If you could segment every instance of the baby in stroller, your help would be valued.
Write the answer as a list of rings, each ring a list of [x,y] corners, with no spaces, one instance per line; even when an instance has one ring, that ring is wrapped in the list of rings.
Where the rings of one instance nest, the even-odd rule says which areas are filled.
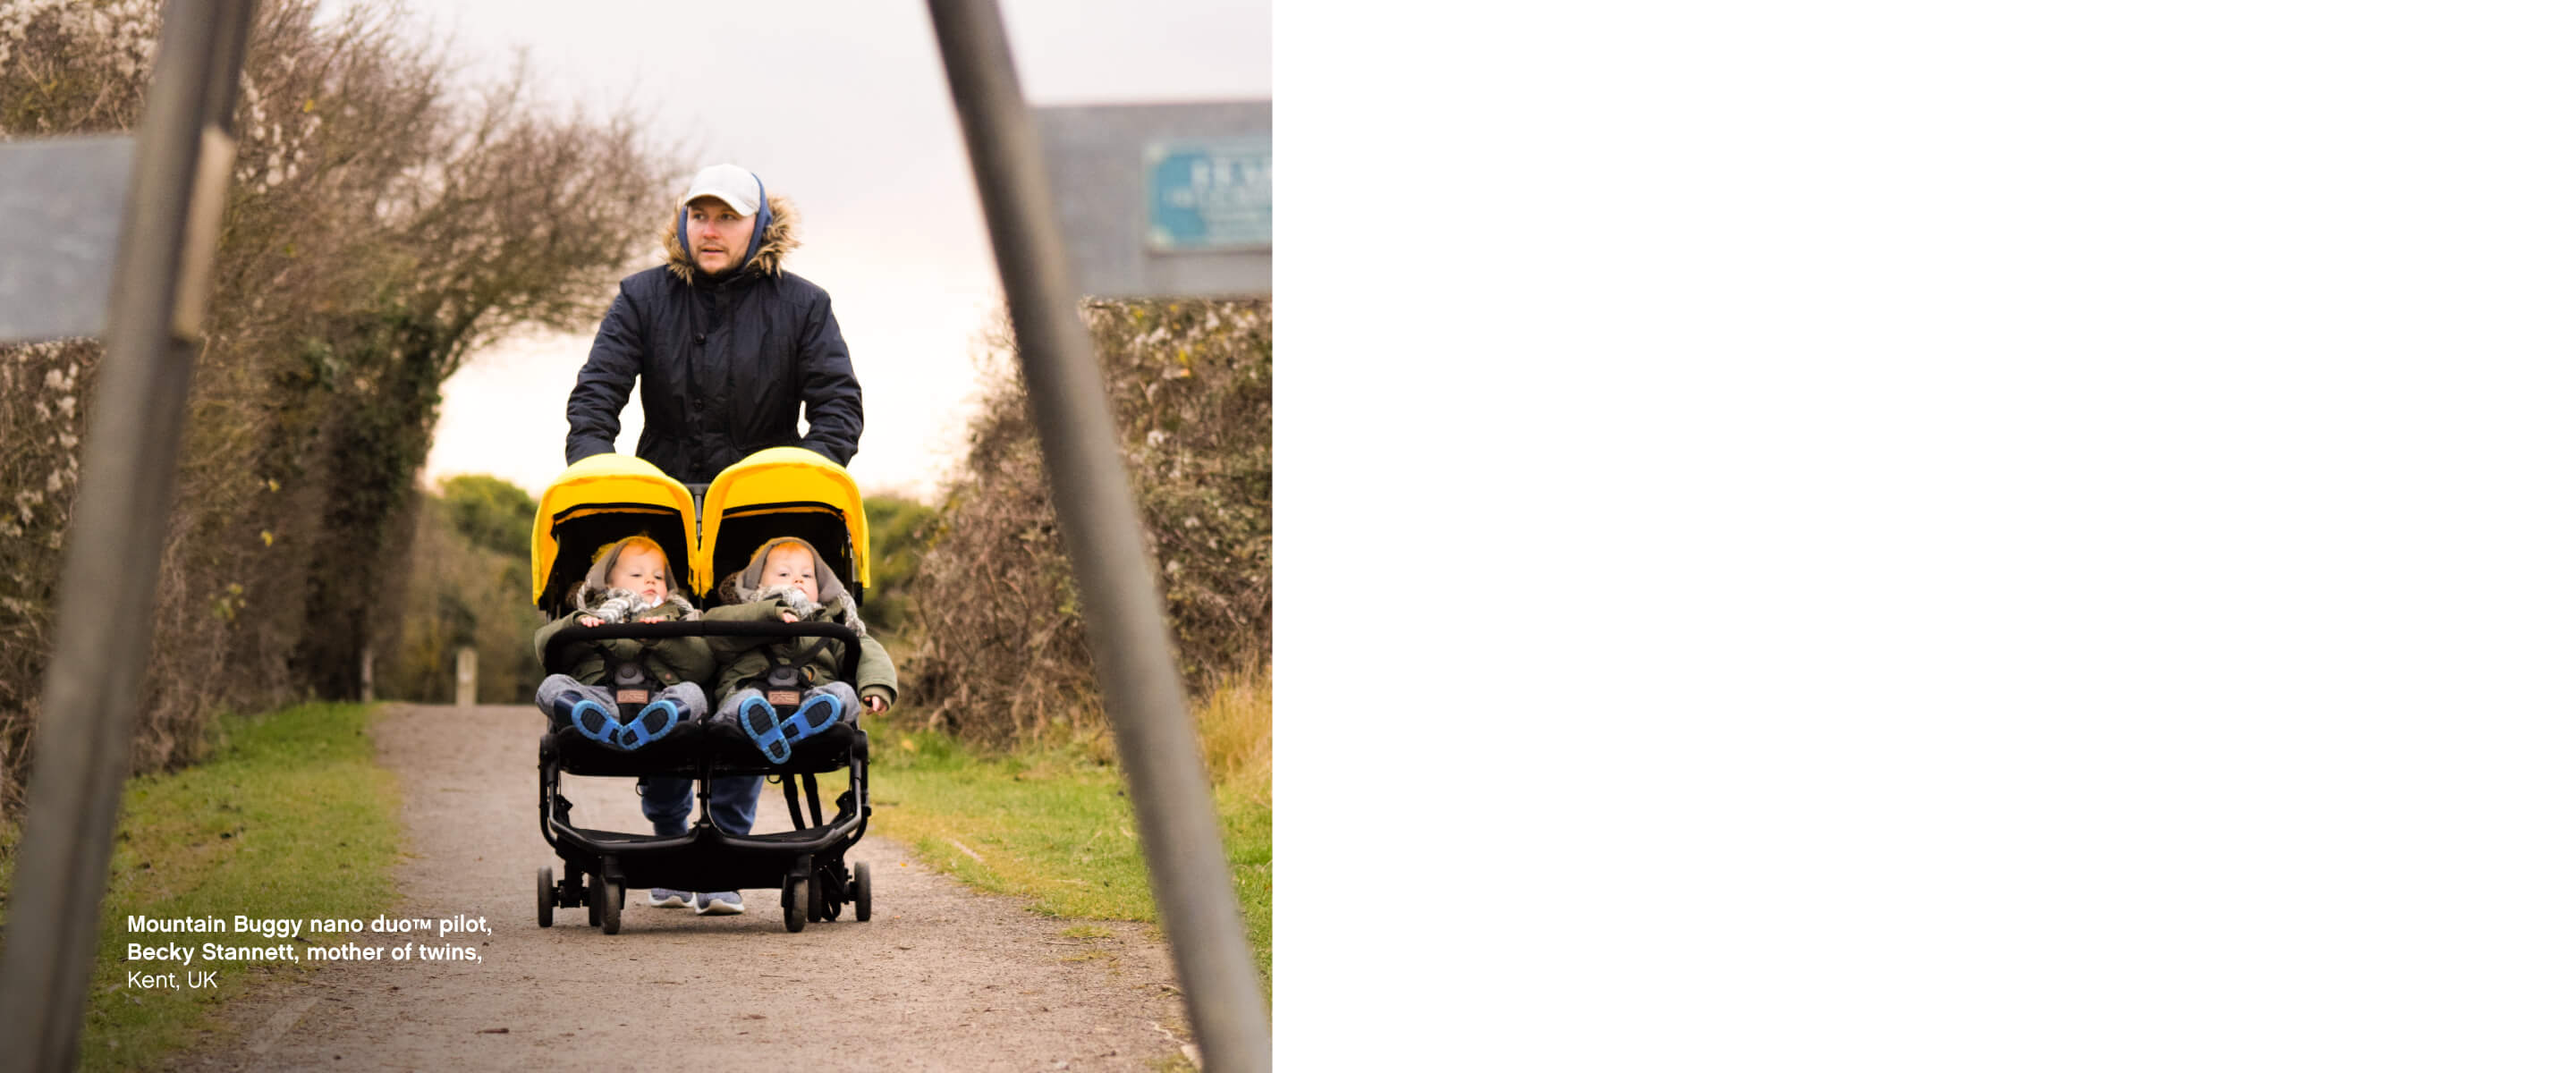
[[[713,673],[714,661],[706,639],[695,637],[609,640],[581,653],[564,673],[551,674],[537,687],[536,702],[558,726],[571,725],[586,737],[618,749],[631,750],[667,735],[679,722],[703,718],[708,708],[702,683]],[[653,539],[637,534],[604,547],[574,599],[577,610],[539,629],[533,640],[542,660],[548,640],[567,626],[699,620],[700,614],[673,585],[667,557]],[[620,720],[618,691],[633,695],[650,689],[649,699],[631,720]],[[641,667],[641,681],[613,682],[615,671],[625,663]]]
[[[840,580],[806,540],[783,536],[760,545],[742,570],[726,578],[717,588],[717,605],[706,612],[707,621],[818,621],[843,625],[858,633],[860,646],[856,682],[838,681],[842,642],[826,638],[785,638],[764,643],[758,638],[710,638],[720,697],[717,721],[736,723],[772,763],[786,763],[796,742],[827,728],[862,706],[869,713],[885,711],[897,697],[896,671],[884,648],[869,636]]]

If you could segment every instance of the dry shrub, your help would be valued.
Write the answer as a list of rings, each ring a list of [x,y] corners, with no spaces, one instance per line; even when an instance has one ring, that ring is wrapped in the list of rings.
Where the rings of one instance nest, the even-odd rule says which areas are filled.
[[[1272,744],[1272,674],[1266,667],[1257,672],[1230,676],[1196,706],[1196,722],[1203,755],[1211,780],[1217,785],[1231,788],[1265,805],[1271,802]]]
[[[1271,633],[1271,310],[1268,301],[1087,302],[1083,312],[1108,385],[1127,465],[1161,581],[1180,666],[1194,695],[1205,696],[1229,675],[1268,664]],[[1072,576],[1059,537],[1011,339],[1005,329],[989,339],[986,398],[970,430],[970,449],[949,492],[910,591],[922,648],[905,674],[928,719],[971,739],[991,743],[1096,733],[1101,719]]]
[[[28,719],[12,715],[36,709],[46,667],[60,549],[77,473],[77,412],[100,354],[96,342],[81,340],[0,349],[0,497],[0,632],[0,789],[14,797],[15,785],[8,773],[24,769],[31,726]]]
[[[488,86],[459,86],[450,57],[425,44],[395,0],[320,5],[313,0],[264,0],[251,35],[236,120],[239,144],[222,227],[203,351],[197,360],[152,633],[133,647],[145,681],[132,758],[136,771],[162,770],[195,757],[219,708],[261,708],[299,697],[354,698],[360,656],[392,619],[370,613],[403,592],[412,488],[436,421],[440,384],[476,347],[524,326],[585,327],[618,278],[648,252],[635,228],[677,174],[627,120],[540,106],[524,76]],[[0,816],[16,809],[49,641],[58,553],[95,342],[0,349],[0,514],[19,531],[0,534],[0,602],[0,650]],[[0,138],[128,129],[138,116],[159,25],[158,5],[130,0],[20,0],[0,5]]]

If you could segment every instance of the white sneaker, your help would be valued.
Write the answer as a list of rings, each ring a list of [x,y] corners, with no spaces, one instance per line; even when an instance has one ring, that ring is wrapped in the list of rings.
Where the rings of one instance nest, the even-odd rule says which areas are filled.
[[[693,896],[690,892],[684,892],[661,888],[654,888],[649,891],[648,904],[653,907],[662,908],[685,907],[692,904]]]
[[[744,912],[743,900],[738,892],[723,892],[701,893],[694,895],[694,910],[699,915],[735,915]]]

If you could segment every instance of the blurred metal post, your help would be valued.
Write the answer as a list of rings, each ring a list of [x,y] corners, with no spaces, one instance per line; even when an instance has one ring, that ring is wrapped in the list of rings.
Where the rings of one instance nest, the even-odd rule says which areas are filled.
[[[135,146],[135,161],[108,306],[109,316],[58,587],[55,648],[47,671],[0,973],[0,1071],[74,1069],[138,695],[139,678],[126,670],[138,645],[149,646],[153,592],[162,553],[190,377],[199,346],[208,272],[231,162],[231,121],[255,0],[170,0],[165,9],[153,74]]]
[[[1155,893],[1198,1041],[1210,1069],[1225,1073],[1270,1069],[1271,1051],[1265,1001],[1254,970],[1171,644],[1156,575],[1147,556],[1102,377],[1079,314],[1048,186],[1040,143],[1021,90],[996,0],[928,0],[995,251],[1056,508],[1077,577],[1090,649],[1119,748]]]

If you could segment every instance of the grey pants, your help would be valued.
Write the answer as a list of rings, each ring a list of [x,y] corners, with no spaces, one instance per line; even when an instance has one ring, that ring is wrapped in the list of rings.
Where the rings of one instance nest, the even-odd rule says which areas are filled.
[[[841,718],[854,720],[861,710],[856,692],[851,686],[841,682],[831,682],[818,687],[802,690],[802,699],[809,699],[817,693],[829,693],[841,702]],[[715,722],[739,724],[741,708],[748,699],[763,695],[763,690],[744,688],[727,695],[720,707]],[[792,707],[777,712],[782,719],[796,710]]]
[[[613,690],[608,687],[584,684],[568,675],[554,673],[539,684],[535,698],[537,706],[547,714],[551,725],[560,728],[568,723],[566,712],[575,701],[586,698],[598,702],[613,714],[617,711]],[[704,689],[694,682],[683,682],[654,693],[647,701],[668,699],[679,709],[681,721],[704,720],[708,710]]]

